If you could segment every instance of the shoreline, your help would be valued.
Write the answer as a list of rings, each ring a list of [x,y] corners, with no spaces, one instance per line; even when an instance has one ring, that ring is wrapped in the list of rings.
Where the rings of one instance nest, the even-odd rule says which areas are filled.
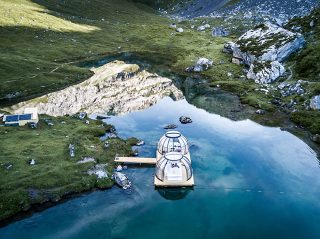
[[[97,191],[103,191],[113,189],[111,188],[115,185],[113,183],[113,185],[103,188],[99,188],[95,187],[91,189],[82,191],[83,192],[71,192],[65,195],[61,196],[59,200],[55,201],[53,200],[49,200],[42,203],[37,203],[29,205],[31,207],[24,211],[21,211],[5,219],[1,220],[0,221],[0,228],[6,227],[7,226],[18,221],[31,217],[36,213],[41,212],[45,210],[63,203],[73,199],[81,197]]]
[[[40,212],[65,202],[91,193],[97,191],[104,191],[112,188],[114,185],[113,183],[112,185],[99,188],[100,187],[94,186],[90,189],[86,189],[80,192],[69,192],[63,195],[56,198],[49,198],[45,201],[41,203],[37,203],[31,204],[27,210],[21,210],[15,214],[4,219],[0,221],[0,228],[8,226],[10,224],[24,219],[30,217],[35,213]],[[287,120],[286,122],[280,121],[284,124],[280,125],[270,125],[270,121],[269,123],[268,120],[272,120],[272,116],[274,116],[274,113],[269,113],[269,112],[265,115],[258,115],[254,114],[247,118],[261,125],[269,127],[278,127],[285,126],[280,130],[286,131],[294,135],[303,141],[319,156],[320,151],[320,147],[310,139],[310,133],[306,130],[297,126],[289,119],[288,115],[283,112],[279,111],[275,114],[283,119]],[[231,94],[230,91],[226,93]],[[267,114],[271,114],[270,116]]]

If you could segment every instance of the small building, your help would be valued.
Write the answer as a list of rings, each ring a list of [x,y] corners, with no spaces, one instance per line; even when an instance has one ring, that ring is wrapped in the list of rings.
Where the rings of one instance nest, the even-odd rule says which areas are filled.
[[[183,184],[192,178],[192,171],[191,162],[190,158],[189,158],[185,156],[180,153],[175,152],[171,152],[166,154],[157,161],[156,168],[156,172],[155,174],[157,179],[155,181],[157,186],[157,184],[166,184],[166,186],[170,186],[172,184],[176,186],[181,185],[185,185]]]
[[[3,117],[3,121],[6,126],[23,126],[29,123],[32,123],[37,124],[39,120],[38,115],[37,108],[26,108],[23,114],[6,115]]]
[[[158,143],[156,155],[156,158],[148,158],[126,157],[116,157],[115,160],[116,163],[127,163],[150,164],[155,164],[155,168],[154,183],[155,187],[173,187],[171,188],[180,187],[193,187],[195,184],[192,167],[188,141],[180,132],[176,131],[169,131],[161,137]]]
[[[193,169],[192,171],[191,159],[189,151],[189,145],[187,140],[180,132],[176,131],[169,131],[164,134],[159,141],[157,149],[157,153],[155,175],[154,183],[156,187],[192,187],[194,184]]]

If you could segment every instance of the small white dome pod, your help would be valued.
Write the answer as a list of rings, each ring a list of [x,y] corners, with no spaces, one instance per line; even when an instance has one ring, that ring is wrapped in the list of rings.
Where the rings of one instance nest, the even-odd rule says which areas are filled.
[[[172,182],[185,182],[189,180],[192,176],[192,170],[191,163],[190,159],[185,156],[181,155],[181,153],[175,152],[171,152],[166,154],[161,158],[161,159],[157,161],[156,168],[156,176],[160,181],[169,183]]]
[[[179,132],[177,131],[168,131],[167,133],[160,138],[158,145],[158,154],[159,152],[162,156],[163,155],[170,152],[178,152],[181,154],[185,155],[189,153],[189,147],[187,139]]]

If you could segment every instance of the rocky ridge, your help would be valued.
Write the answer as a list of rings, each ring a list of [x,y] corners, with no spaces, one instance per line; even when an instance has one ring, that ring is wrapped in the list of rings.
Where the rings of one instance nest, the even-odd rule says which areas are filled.
[[[258,26],[254,29],[250,30],[245,33],[235,42],[228,42],[225,46],[224,50],[227,52],[232,53],[232,61],[237,64],[243,63],[249,67],[247,74],[247,78],[255,80],[256,83],[270,83],[278,79],[285,71],[285,69],[281,62],[288,58],[291,54],[297,51],[303,47],[305,43],[304,37],[299,33],[292,32],[271,23],[266,23]]]
[[[11,106],[5,110],[15,113],[21,113],[25,107],[37,107],[40,114],[46,114],[54,116],[72,115],[85,110],[88,114],[94,113],[106,113],[110,112],[116,114],[122,114],[147,108],[159,101],[161,99],[168,96],[176,100],[182,99],[183,95],[181,91],[175,87],[171,79],[159,76],[159,75],[140,70],[139,66],[135,64],[129,64],[119,61],[115,61],[102,66],[98,68],[91,69],[95,74],[87,80],[81,83],[53,93]]]
[[[187,18],[208,17],[222,17],[230,20],[234,18],[251,20],[257,22],[272,21],[281,25],[290,19],[296,16],[303,16],[308,14],[311,10],[313,8],[319,5],[319,1],[315,0],[284,0],[280,1],[276,0],[242,0],[238,1],[218,0],[193,0],[182,3],[180,2],[167,10],[169,12],[181,17]]]

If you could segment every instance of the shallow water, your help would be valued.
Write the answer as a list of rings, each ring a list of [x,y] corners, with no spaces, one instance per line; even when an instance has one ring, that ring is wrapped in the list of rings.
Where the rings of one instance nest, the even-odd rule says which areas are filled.
[[[170,191],[166,190],[155,190],[153,186],[154,168],[129,168],[125,172],[133,183],[133,188],[127,192],[115,187],[110,190],[95,192],[66,202],[0,229],[0,238],[96,238],[222,238],[226,239],[237,238],[257,238],[262,239],[279,238],[320,239],[320,216],[320,169],[316,154],[302,141],[289,133],[276,128],[264,127],[249,120],[236,122],[205,111],[188,104],[186,100],[174,102],[169,98],[165,98],[156,105],[146,110],[108,119],[107,122],[114,124],[122,137],[134,136],[144,140],[146,145],[138,148],[141,156],[155,156],[156,142],[164,132],[162,126],[169,123],[176,123],[180,130],[189,140],[196,185],[193,190]],[[182,115],[190,116],[194,122],[188,125],[181,125],[177,119]]]

